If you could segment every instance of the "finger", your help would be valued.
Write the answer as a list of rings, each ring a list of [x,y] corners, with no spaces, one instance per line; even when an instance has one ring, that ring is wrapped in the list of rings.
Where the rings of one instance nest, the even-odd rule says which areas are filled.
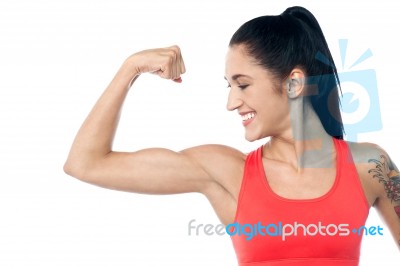
[[[178,70],[177,68],[178,73],[183,74],[187,71],[186,70],[182,54],[181,49],[177,46],[172,49],[176,49],[175,52],[176,50],[178,54],[177,55],[178,63],[177,61],[178,65]]]
[[[172,80],[177,83],[182,83],[182,78],[180,77]]]
[[[176,55],[174,59],[171,67],[172,69],[171,68],[172,73],[172,77],[170,77],[174,80],[180,78],[181,74],[180,67],[180,59],[179,61],[180,56],[178,55]]]
[[[181,74],[184,74],[186,71],[184,60],[181,52],[180,51],[179,58],[179,65],[180,69],[179,69]]]
[[[178,62],[179,62],[180,52],[178,47],[177,46],[173,46],[169,48],[169,55],[170,57],[168,61],[168,74],[167,72],[168,78],[169,78],[173,80],[180,77],[180,73],[177,68]]]
[[[184,65],[182,69],[182,65],[183,61],[180,47],[176,45],[172,46],[168,48],[173,51],[175,56],[174,59],[174,69],[173,75],[176,77],[180,77],[180,75],[184,73]]]
[[[182,69],[182,58],[179,47],[175,45],[175,46],[168,47],[163,49],[164,51],[163,53],[165,57],[165,61],[155,73],[156,74],[165,79],[170,79],[176,82],[182,82],[181,76],[182,72],[183,69],[184,71],[184,66]]]
[[[168,64],[164,64],[160,66],[159,70],[157,70],[157,71],[153,73],[156,74],[160,77],[164,79],[170,79],[172,78],[171,74],[171,70],[169,64],[167,63]]]
[[[178,45],[174,45],[167,48],[168,49],[173,50],[176,54],[180,54],[180,47]]]

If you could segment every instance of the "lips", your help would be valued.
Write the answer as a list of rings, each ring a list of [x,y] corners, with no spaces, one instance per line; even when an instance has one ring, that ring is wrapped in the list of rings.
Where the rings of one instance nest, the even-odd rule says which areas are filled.
[[[245,113],[240,113],[240,114],[242,118],[242,123],[245,127],[246,126],[253,121],[255,116],[255,112],[243,112]]]

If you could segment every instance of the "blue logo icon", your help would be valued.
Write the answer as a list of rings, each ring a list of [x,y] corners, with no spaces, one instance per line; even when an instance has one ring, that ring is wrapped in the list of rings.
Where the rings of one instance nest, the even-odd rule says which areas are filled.
[[[344,125],[347,140],[352,141],[357,141],[358,134],[382,130],[382,124],[377,83],[376,74],[375,70],[371,69],[352,71],[348,71],[353,67],[363,62],[372,56],[372,50],[368,49],[345,71],[338,72],[343,96],[341,100],[342,117]],[[339,42],[340,51],[342,63],[342,69],[345,69],[345,61],[346,57],[348,40],[342,38]]]

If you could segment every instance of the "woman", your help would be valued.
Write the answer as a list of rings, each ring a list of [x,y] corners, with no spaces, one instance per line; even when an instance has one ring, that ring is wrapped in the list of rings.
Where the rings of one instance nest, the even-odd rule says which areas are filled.
[[[399,172],[385,151],[376,145],[363,143],[350,143],[343,141],[343,126],[340,115],[338,93],[339,81],[330,51],[317,21],[309,11],[300,7],[291,7],[278,16],[267,16],[256,18],[242,25],[231,39],[226,59],[225,77],[230,87],[227,108],[231,111],[237,111],[243,122],[246,140],[250,141],[271,137],[267,143],[249,155],[223,145],[203,145],[176,152],[159,148],[147,149],[129,153],[112,151],[112,144],[121,108],[130,88],[142,73],[152,73],[179,83],[186,69],[178,46],[142,51],[134,54],[125,61],[79,130],[64,167],[66,173],[87,182],[108,188],[139,193],[164,194],[199,192],[207,197],[221,221],[227,225],[240,265],[358,265],[361,239],[370,206],[375,206],[400,247],[400,183]]]

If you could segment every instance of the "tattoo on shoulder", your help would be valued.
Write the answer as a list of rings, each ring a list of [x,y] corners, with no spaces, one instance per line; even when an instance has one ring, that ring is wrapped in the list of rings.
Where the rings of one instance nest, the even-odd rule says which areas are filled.
[[[400,219],[400,174],[397,168],[387,156],[381,155],[379,160],[375,159],[371,159],[367,162],[375,164],[375,168],[369,169],[368,173],[372,174],[373,178],[378,179],[379,183],[382,183],[384,187],[387,196],[395,206],[394,209]]]

